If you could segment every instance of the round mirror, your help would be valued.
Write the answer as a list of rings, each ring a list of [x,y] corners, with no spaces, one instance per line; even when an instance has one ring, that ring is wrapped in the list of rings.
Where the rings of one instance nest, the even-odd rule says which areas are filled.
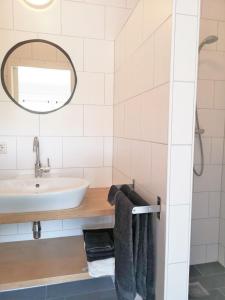
[[[1,69],[1,79],[4,90],[13,102],[14,102],[19,106],[30,112],[37,113],[49,113],[57,110],[68,104],[71,100],[76,89],[77,79],[76,72],[72,62],[69,56],[62,48],[55,44],[44,40],[30,40],[19,43],[9,50],[3,61]]]

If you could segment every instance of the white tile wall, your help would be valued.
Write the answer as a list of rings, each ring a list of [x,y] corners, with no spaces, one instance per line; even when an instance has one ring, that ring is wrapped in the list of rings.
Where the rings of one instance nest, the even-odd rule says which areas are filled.
[[[187,268],[189,267],[187,263],[181,263],[179,264],[170,264],[168,268],[168,284],[166,293],[167,293],[166,299],[168,300],[181,299],[188,299],[188,287],[187,283],[189,279],[188,278]]]
[[[25,31],[36,32],[51,33],[56,34],[60,33],[61,28],[60,21],[60,0],[56,0],[48,9],[42,11],[41,16],[37,11],[30,9],[21,1],[13,0],[14,30],[20,30]],[[41,17],[41,22],[39,21]]]
[[[2,28],[11,29],[13,26],[13,12],[12,8],[13,2],[12,0],[3,0],[1,4],[0,19],[0,28]]]
[[[34,156],[32,148],[33,136],[40,136],[41,157],[42,163],[46,164],[49,156],[52,168],[51,175],[75,176],[88,178],[92,187],[110,186],[112,181],[112,132],[113,122],[112,118],[114,57],[114,39],[122,27],[135,3],[129,3],[125,0],[93,0],[85,1],[57,0],[48,9],[40,11],[28,8],[22,1],[10,0],[0,2],[0,60],[2,60],[6,52],[17,43],[26,40],[36,38],[49,40],[61,46],[70,56],[77,72],[78,82],[75,94],[70,105],[52,114],[40,116],[26,112],[15,105],[10,101],[1,87],[0,92],[0,141],[8,143],[8,155],[0,155],[0,169],[1,177],[23,174],[32,174],[34,166]],[[0,226],[0,242],[32,238],[31,229],[31,224]],[[69,229],[62,226],[62,221],[43,223],[43,238],[81,234],[82,221],[80,219],[76,228]],[[101,219],[100,223],[108,223],[108,220]]]
[[[178,82],[180,83],[174,83],[173,90],[174,95],[174,99],[172,117],[172,140],[173,144],[192,144],[192,132],[194,115],[193,113],[193,109],[195,101],[195,85],[192,83],[184,83]],[[179,127],[177,125],[178,123],[181,124]]]
[[[157,299],[163,299],[164,271],[165,267],[163,257],[165,253],[165,215],[167,176],[168,134],[169,110],[169,101],[170,87],[168,83],[170,79],[170,66],[172,19],[172,1],[150,1],[140,0],[129,19],[116,39],[115,48],[115,85],[114,106],[114,136],[113,183],[130,183],[132,179],[135,179],[137,191],[148,201],[155,202],[158,195],[162,197],[162,220],[157,227],[157,280]]]
[[[166,291],[167,295],[166,299],[188,299],[189,273],[189,264],[191,220],[191,204],[192,192],[194,135],[194,117],[196,97],[197,72],[198,54],[199,23],[200,15],[200,1],[186,1],[178,0],[174,2],[175,6],[175,10],[173,27],[174,29],[173,33],[174,46],[172,54],[172,80],[173,88],[171,92],[171,107],[169,141],[171,144],[169,148],[169,172],[168,176],[169,180],[168,191],[168,209],[169,213],[167,227],[169,237],[167,251],[168,254],[166,276]],[[201,249],[196,249],[196,254],[204,250],[206,255],[206,248]],[[209,249],[208,256],[212,256]],[[182,106],[181,101],[185,103]],[[208,212],[204,211],[205,215]],[[199,203],[195,206],[198,207]],[[184,107],[186,111],[183,111]]]
[[[221,177],[223,173],[222,167],[224,154],[224,102],[224,93],[225,89],[224,81],[225,67],[223,63],[224,51],[224,24],[225,16],[223,12],[224,6],[224,1],[214,1],[202,0],[202,12],[200,34],[200,42],[208,35],[215,35],[219,37],[219,41],[213,44],[205,46],[201,53],[199,63],[198,100],[198,109],[201,128],[205,128],[205,134],[203,138],[203,144],[205,160],[205,171],[201,178],[194,177],[194,190],[199,192],[193,194],[193,202],[192,217],[195,222],[195,229],[201,231],[202,219],[206,222],[212,222],[213,219],[223,218],[223,193],[220,192],[223,188]],[[192,247],[191,256],[191,263],[198,263],[218,260],[224,264],[224,249],[219,238],[214,244],[207,245],[205,242],[198,246],[198,249],[203,248],[204,252],[201,257],[195,246]],[[195,162],[196,168],[199,168],[199,145],[196,138],[195,155]],[[225,231],[220,223],[221,232]]]
[[[195,81],[196,73],[196,65],[197,45],[196,40],[192,37],[198,35],[198,18],[194,16],[177,15],[176,20],[175,50],[174,63],[174,81]]]

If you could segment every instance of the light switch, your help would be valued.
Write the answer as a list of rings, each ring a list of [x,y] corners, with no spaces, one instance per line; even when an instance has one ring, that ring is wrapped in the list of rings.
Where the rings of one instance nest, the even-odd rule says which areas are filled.
[[[7,144],[5,143],[0,143],[0,155],[3,154],[7,154],[8,150],[7,152]]]

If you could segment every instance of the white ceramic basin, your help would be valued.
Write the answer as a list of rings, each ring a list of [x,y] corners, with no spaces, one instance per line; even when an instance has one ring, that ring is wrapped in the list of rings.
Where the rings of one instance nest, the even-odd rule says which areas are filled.
[[[67,177],[54,177],[48,178],[14,179],[0,180],[0,213],[9,213],[43,211],[67,209],[77,207],[80,205],[85,195],[89,185],[87,181],[83,179]]]

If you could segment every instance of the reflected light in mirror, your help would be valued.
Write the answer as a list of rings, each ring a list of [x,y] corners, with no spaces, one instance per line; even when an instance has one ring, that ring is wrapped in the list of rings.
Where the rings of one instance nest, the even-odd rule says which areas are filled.
[[[31,7],[36,8],[45,8],[51,4],[54,0],[23,0],[25,3]]]

